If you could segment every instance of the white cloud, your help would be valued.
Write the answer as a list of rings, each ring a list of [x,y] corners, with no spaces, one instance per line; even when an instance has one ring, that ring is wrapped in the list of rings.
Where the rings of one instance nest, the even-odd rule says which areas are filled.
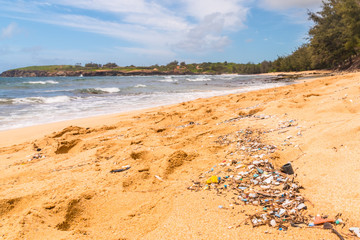
[[[180,0],[176,2],[164,0],[78,0],[48,0],[46,4],[30,0],[21,14],[13,14],[13,18],[22,19],[75,28],[80,30],[109,36],[125,40],[143,48],[144,47],[159,49],[160,46],[175,51],[205,51],[211,49],[221,49],[230,43],[228,35],[230,32],[237,31],[244,27],[248,9],[245,5],[243,0]],[[23,1],[15,0],[12,5],[9,1],[5,1],[7,9],[16,9],[16,5],[24,7]],[[0,0],[1,4],[5,0]],[[90,12],[81,10],[91,10]]]
[[[228,29],[235,29],[237,30],[243,27],[249,9],[245,5],[244,1],[240,0],[195,0],[197,1],[191,0],[181,0],[185,3],[186,11],[189,16],[195,17],[196,19],[200,21],[204,20],[204,18],[217,13],[219,20],[223,21],[224,27]]]
[[[184,5],[184,12],[186,12],[188,16],[194,18],[197,23],[195,26],[191,27],[175,46],[181,49],[186,49],[184,50],[202,52],[210,50],[220,51],[231,42],[227,34],[230,31],[236,31],[244,28],[247,14],[249,10],[241,0],[180,0]]]
[[[0,38],[10,38],[14,36],[18,31],[18,27],[16,23],[10,23],[9,25],[1,30]]]
[[[292,8],[312,8],[320,6],[322,0],[285,0],[287,1],[281,0],[259,0],[259,5],[264,8],[274,10],[284,10]]]
[[[175,45],[180,48],[191,51],[197,51],[201,52],[209,50],[216,50],[221,51],[224,47],[230,43],[229,37],[222,35],[222,33],[225,25],[225,21],[218,12],[210,15],[205,16],[203,20],[196,26],[188,31],[184,38]]]

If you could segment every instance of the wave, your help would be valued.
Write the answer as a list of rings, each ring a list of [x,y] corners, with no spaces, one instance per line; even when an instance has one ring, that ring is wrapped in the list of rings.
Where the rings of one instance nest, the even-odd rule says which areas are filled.
[[[43,84],[41,85],[50,84],[58,84],[59,82],[52,80],[49,80],[45,81],[36,81],[22,82],[25,84]]]
[[[161,80],[158,81],[160,82],[178,82],[178,80],[173,78],[172,76],[165,76],[165,78]]]
[[[199,77],[197,78],[186,78],[187,81],[194,82],[209,81],[213,80],[210,78],[203,77]]]
[[[4,98],[0,98],[0,105],[12,104],[13,102],[13,100],[12,99]]]
[[[112,93],[116,93],[122,91],[118,88],[86,88],[88,89],[83,89],[77,90],[77,92],[85,94],[99,94]]]
[[[57,96],[55,97],[28,97],[24,98],[4,99],[0,99],[0,104],[46,104],[59,103],[68,102],[72,100],[73,99],[67,96]]]
[[[148,87],[146,85],[142,84],[138,84],[133,87],[138,88],[143,88]]]

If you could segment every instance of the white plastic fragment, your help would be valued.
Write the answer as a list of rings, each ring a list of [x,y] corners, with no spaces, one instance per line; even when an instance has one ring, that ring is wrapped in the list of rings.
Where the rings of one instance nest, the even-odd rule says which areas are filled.
[[[302,208],[306,208],[306,205],[303,203],[302,203],[298,205],[297,208],[299,210],[304,209]]]
[[[162,181],[164,180],[160,177],[156,175],[155,174],[155,178],[156,178],[161,181]]]
[[[287,211],[284,209],[280,209],[279,214],[281,216]]]
[[[273,176],[270,176],[270,177],[264,180],[263,182],[267,184],[270,184],[272,182],[273,178]]]
[[[357,227],[352,227],[348,229],[355,234],[356,234],[356,236],[360,238],[360,229]]]
[[[255,193],[250,193],[249,196],[251,198],[256,198],[257,196],[257,194]]]
[[[276,226],[276,222],[273,218],[270,222],[270,224],[273,228],[274,227]]]

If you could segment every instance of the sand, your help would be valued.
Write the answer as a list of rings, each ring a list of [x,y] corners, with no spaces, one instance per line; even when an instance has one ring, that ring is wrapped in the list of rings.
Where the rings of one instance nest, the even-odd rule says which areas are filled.
[[[244,129],[254,129],[262,132],[278,128],[281,122],[291,120],[295,123],[293,127],[261,134],[263,142],[277,146],[277,151],[272,160],[276,168],[290,161],[294,167],[297,178],[304,188],[301,192],[313,205],[309,210],[309,215],[324,214],[331,216],[341,213],[346,225],[336,229],[346,237],[353,239],[347,228],[360,225],[360,176],[360,146],[360,72],[313,79],[301,80],[296,84],[277,88],[198,100],[169,106],[134,112],[43,125],[0,132],[0,235],[2,239],[311,239],[339,239],[329,231],[318,228],[291,228],[287,231],[280,231],[268,226],[253,228],[249,225],[241,224],[253,208],[243,205],[231,208],[223,196],[206,190],[197,192],[187,190],[193,180],[198,180],[200,175],[228,157],[229,151],[226,145],[220,145],[216,140],[220,137]],[[117,173],[109,172],[127,165],[132,166],[129,170]],[[227,121],[240,115],[252,115],[233,121]],[[32,158],[39,153],[43,154],[44,158]],[[225,209],[219,209],[217,205],[224,205]]]

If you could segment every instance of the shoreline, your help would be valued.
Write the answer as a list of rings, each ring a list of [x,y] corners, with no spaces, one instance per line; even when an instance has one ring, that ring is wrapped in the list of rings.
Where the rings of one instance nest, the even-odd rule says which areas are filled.
[[[15,128],[0,130],[0,147],[10,146],[15,143],[20,136],[25,140],[23,142],[37,139],[36,138],[42,137],[55,131],[60,131],[61,129],[71,125],[74,125],[82,127],[97,127],[97,121],[101,120],[103,122],[102,125],[112,124],[116,123],[117,119],[136,114],[143,112],[155,111],[164,108],[168,108],[180,104],[193,101],[200,99],[207,99],[211,98],[216,97],[226,96],[234,94],[242,94],[241,93],[232,93],[228,94],[209,97],[205,97],[183,102],[166,105],[145,108],[137,110],[133,110],[122,112],[113,113],[90,116],[81,118],[77,118],[65,120],[61,120],[53,122],[43,123]],[[283,73],[281,72],[277,73],[255,74],[256,75],[283,76],[291,78],[298,76],[305,77],[310,77],[315,79],[322,76],[322,74],[327,74],[331,72],[325,71],[305,71],[303,72],[295,72]],[[256,89],[258,90],[247,91],[243,93],[254,92],[264,90],[262,89]],[[294,83],[295,85],[297,80],[299,82],[303,79],[296,79]],[[276,88],[278,87],[272,87],[269,89]],[[2,137],[6,135],[6,138]]]
[[[307,214],[314,216],[321,214],[334,218],[339,212],[346,225],[343,229],[340,224],[334,227],[344,236],[349,237],[348,227],[360,227],[360,214],[356,210],[360,203],[360,189],[352,187],[360,184],[360,178],[355,176],[360,170],[358,149],[360,122],[358,115],[360,111],[359,83],[360,73],[349,73],[334,76],[302,80],[295,84],[275,88],[208,98],[127,113],[106,115],[92,119],[86,118],[79,121],[36,127],[27,142],[20,136],[27,131],[18,129],[18,136],[13,138],[14,145],[5,147],[0,143],[1,170],[0,197],[3,223],[0,227],[5,239],[23,238],[78,239],[162,239],[207,239],[222,235],[224,239],[244,238],[249,239],[295,239],[299,237],[313,239],[337,239],[336,235],[321,228],[290,228],[286,231],[280,231],[267,225],[254,228],[244,224],[248,214],[256,212],[259,208],[242,203],[232,205],[232,198],[226,199],[226,190],[221,194],[206,190],[192,191],[186,189],[197,181],[203,182],[207,179],[198,177],[212,168],[215,174],[225,174],[218,165],[224,161],[252,161],[259,153],[237,154],[234,147],[220,142],[233,141],[230,137],[238,133],[256,134],[257,141],[276,146],[276,151],[268,157],[276,169],[288,162],[292,163],[298,183],[305,188],[299,191],[307,201]],[[127,171],[115,173],[109,171],[130,166]],[[0,132],[0,139],[11,138],[9,133]],[[40,153],[45,157],[28,159]],[[241,138],[234,141],[242,146]]]
[[[226,89],[220,90],[215,88],[211,90],[202,91],[200,90],[197,92],[186,92],[188,96],[180,98],[180,102],[172,101],[171,100],[166,102],[162,101],[154,102],[151,104],[147,104],[145,103],[140,106],[135,105],[126,110],[122,110],[121,105],[116,108],[108,108],[111,110],[103,110],[102,113],[96,113],[91,109],[85,112],[83,112],[81,116],[75,112],[76,113],[64,112],[68,115],[61,117],[63,116],[57,116],[58,119],[49,118],[48,114],[45,118],[41,119],[33,119],[26,121],[19,116],[16,122],[12,121],[6,122],[0,127],[0,132],[5,131],[18,129],[41,125],[45,124],[49,124],[59,122],[70,121],[87,118],[100,117],[104,115],[121,114],[134,111],[140,111],[145,110],[151,108],[161,107],[194,100],[198,98],[206,99],[215,96],[222,96],[230,94],[234,94],[251,91],[255,91],[263,89],[277,87],[275,86],[267,86],[267,82],[254,87],[249,85],[244,87],[238,86],[238,88]],[[282,77],[274,80],[269,84],[275,85],[288,84],[295,80],[293,79],[285,80],[287,79]],[[50,96],[47,98],[56,98],[56,96]],[[43,114],[40,110],[37,114]],[[69,109],[72,105],[69,102]],[[236,75],[229,75],[232,76],[238,76]],[[223,76],[229,76],[228,74]],[[32,101],[31,97],[29,97]]]

